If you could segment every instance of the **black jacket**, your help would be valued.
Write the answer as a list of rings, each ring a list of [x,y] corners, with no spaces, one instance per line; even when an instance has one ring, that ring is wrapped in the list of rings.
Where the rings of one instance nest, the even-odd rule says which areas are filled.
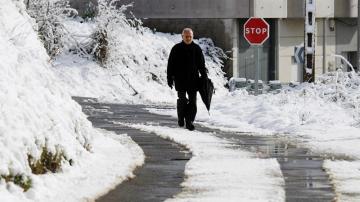
[[[197,85],[199,78],[199,72],[202,77],[207,77],[207,70],[205,66],[205,62],[203,54],[201,49],[198,45],[193,42],[188,45],[182,41],[174,46],[171,51],[168,61],[167,71],[167,75],[168,83],[173,83],[175,80],[175,89],[178,91],[192,91],[197,90]]]

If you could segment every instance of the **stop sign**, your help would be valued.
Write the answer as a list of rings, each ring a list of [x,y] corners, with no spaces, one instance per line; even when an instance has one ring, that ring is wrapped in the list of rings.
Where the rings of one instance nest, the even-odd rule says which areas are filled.
[[[262,18],[250,18],[245,22],[244,27],[243,34],[245,39],[247,40],[250,45],[262,45],[269,37],[269,31],[270,33],[269,24]]]

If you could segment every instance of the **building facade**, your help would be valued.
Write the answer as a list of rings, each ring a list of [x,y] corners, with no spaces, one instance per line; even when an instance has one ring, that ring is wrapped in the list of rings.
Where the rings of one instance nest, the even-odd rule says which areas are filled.
[[[177,0],[122,0],[121,3],[133,3],[132,11],[136,17],[142,19],[145,25],[158,31],[174,33],[180,33],[183,27],[192,27],[196,37],[211,37],[216,45],[220,47],[231,57],[226,62],[224,69],[228,76],[239,77],[253,79],[255,70],[254,49],[246,41],[243,36],[243,25],[249,17],[263,17],[270,25],[270,37],[261,48],[260,62],[261,66],[260,78],[264,81],[279,80],[283,82],[302,81],[302,65],[296,64],[294,47],[304,44],[304,16],[305,0]],[[346,67],[335,55],[341,55],[348,59],[352,64],[356,65],[357,37],[357,0],[314,0],[316,4],[316,30],[315,37],[316,51],[315,64],[316,74],[333,71],[342,66],[346,71]]]

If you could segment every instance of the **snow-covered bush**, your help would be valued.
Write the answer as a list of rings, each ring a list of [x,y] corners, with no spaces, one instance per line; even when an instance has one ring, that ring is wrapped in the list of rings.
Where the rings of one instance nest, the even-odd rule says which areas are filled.
[[[344,72],[338,69],[338,71],[325,74],[317,79],[316,85],[319,92],[319,96],[329,102],[334,102],[338,104],[345,109],[346,109],[351,113],[353,117],[357,122],[355,125],[360,126],[360,77],[359,73],[351,72]]]
[[[35,19],[38,27],[39,36],[43,42],[44,46],[48,53],[50,57],[54,57],[63,51],[65,41],[64,38],[67,34],[67,32],[61,22],[61,19],[66,16],[72,16],[77,15],[77,10],[70,8],[68,0],[28,0],[27,5],[27,10],[29,15]]]
[[[121,5],[121,0],[113,0],[109,1],[103,0],[98,1],[98,13],[95,19],[95,23],[97,24],[97,29],[91,37],[93,39],[92,52],[95,58],[103,67],[107,67],[106,62],[108,59],[108,50],[109,42],[107,33],[112,31],[114,25],[118,25],[122,27],[136,25],[136,22],[141,22],[137,20],[127,19],[124,13],[128,7],[132,6],[131,4],[127,5]]]
[[[91,53],[94,55],[95,59],[100,65],[104,65],[107,59],[108,51],[108,44],[107,33],[106,29],[99,29],[93,34],[92,34],[91,38],[93,39],[92,46],[89,46],[93,48],[92,49],[90,53]]]
[[[223,65],[223,61],[224,59],[228,59],[228,57],[221,48],[215,46],[214,42],[209,38],[202,38],[197,41],[200,46],[201,47],[205,57],[206,62],[206,66],[209,72],[209,75],[213,80],[217,89],[222,91],[225,89],[221,88],[226,85],[227,81],[224,77],[225,73],[222,69]]]

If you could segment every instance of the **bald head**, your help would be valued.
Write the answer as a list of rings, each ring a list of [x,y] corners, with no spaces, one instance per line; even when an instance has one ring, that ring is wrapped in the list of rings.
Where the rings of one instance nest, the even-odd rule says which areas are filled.
[[[191,28],[184,28],[182,32],[182,38],[184,42],[184,43],[188,45],[192,43],[193,39],[193,32]]]

